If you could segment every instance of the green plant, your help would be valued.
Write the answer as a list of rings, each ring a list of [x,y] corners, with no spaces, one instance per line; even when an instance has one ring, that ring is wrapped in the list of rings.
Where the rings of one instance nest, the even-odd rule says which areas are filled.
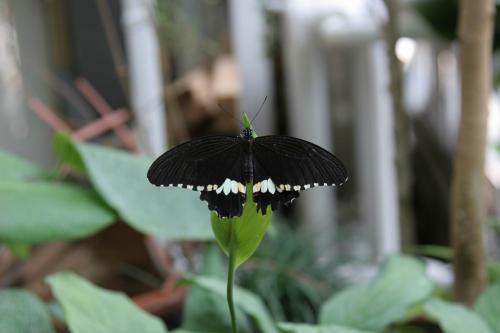
[[[253,200],[253,183],[246,184],[246,199],[243,210],[243,214],[238,217],[224,219],[220,218],[213,211],[211,214],[211,224],[216,240],[229,259],[228,266],[227,290],[226,291],[232,326],[232,333],[238,333],[235,308],[233,298],[233,289],[235,272],[239,265],[249,258],[255,251],[262,240],[267,229],[272,215],[271,211],[264,215],[258,211]],[[244,113],[243,117],[244,127],[253,130],[248,116]],[[256,136],[255,130],[252,135]]]
[[[171,191],[162,191],[147,184],[144,175],[150,163],[148,159],[95,145],[74,142],[67,136],[61,134],[56,136],[55,148],[62,165],[68,166],[89,181],[75,182],[62,176],[41,168],[3,152],[0,152],[0,242],[9,246],[18,253],[22,253],[23,245],[35,244],[59,240],[76,239],[87,237],[110,225],[119,218],[136,230],[170,240],[208,240],[213,238],[208,223],[204,206],[198,199],[195,194],[175,189]]]
[[[324,227],[320,230],[313,228],[307,224],[292,228],[288,224],[275,219],[272,226],[272,231],[266,236],[256,252],[239,270],[238,281],[240,285],[253,291],[261,297],[272,314],[275,320],[308,323],[315,323],[321,304],[333,293],[353,282],[349,277],[344,276],[340,273],[347,267],[355,267],[360,270],[373,267],[373,263],[364,254],[360,256],[350,251],[348,247],[353,243],[357,243],[358,237],[350,229],[341,227],[336,230],[336,236],[332,243],[331,236],[334,231]],[[366,279],[359,272],[356,277],[357,282]]]
[[[234,293],[238,319],[245,332],[282,333],[361,333],[430,332],[413,323],[414,318],[439,325],[444,333],[491,333],[500,332],[500,284],[491,285],[482,295],[472,309],[436,298],[432,291],[435,285],[426,277],[423,264],[417,259],[407,256],[394,256],[387,259],[378,276],[367,284],[352,287],[335,294],[324,304],[317,324],[308,324],[275,322],[260,298],[250,291],[235,286]],[[66,323],[72,333],[106,332],[137,332],[138,327],[145,333],[162,333],[167,331],[166,327],[156,318],[133,305],[123,294],[104,290],[95,286],[71,273],[58,273],[47,278],[60,308],[58,317]],[[229,323],[223,306],[226,293],[226,282],[218,276],[221,263],[213,250],[208,250],[205,274],[184,279],[184,283],[192,285],[185,308],[183,329],[174,331],[178,333],[226,333]],[[32,332],[54,333],[50,323],[49,312],[38,298],[27,291],[16,289],[7,289],[0,292],[0,327],[2,331],[19,333]],[[210,322],[212,326],[206,326],[202,323]]]
[[[111,224],[119,217],[138,230],[158,233],[168,239],[207,239],[211,237],[208,224],[183,217],[186,204],[196,212],[190,218],[203,220],[207,212],[197,198],[187,191],[157,191],[154,187],[130,179],[144,177],[149,161],[139,157],[92,145],[76,143],[63,136],[57,136],[57,150],[61,160],[85,177],[77,182],[37,167],[0,151],[0,241],[19,253],[25,253],[28,245],[62,239],[74,239],[86,237]],[[248,289],[232,286],[232,279],[227,283],[221,275],[223,265],[219,253],[208,244],[203,269],[200,275],[185,277],[183,283],[191,285],[184,307],[182,328],[176,333],[223,333],[238,325],[242,333],[262,332],[267,333],[430,333],[421,323],[438,325],[444,333],[500,333],[500,291],[498,263],[492,262],[489,267],[491,285],[481,296],[472,309],[439,298],[433,282],[426,276],[424,264],[413,256],[394,256],[387,258],[379,273],[372,281],[335,292],[320,306],[320,316],[311,319],[309,324],[283,322],[268,309],[269,302]],[[56,300],[48,305],[27,290],[8,288],[0,291],[0,332],[33,333],[55,333],[50,317],[56,318],[64,323],[71,333],[89,333],[127,332],[162,333],[168,331],[161,320],[139,308],[123,294],[102,289],[72,273],[64,272],[49,276],[46,280]],[[254,252],[261,241],[268,226],[270,217],[256,215],[254,207],[240,218],[222,221],[212,215],[212,227],[219,245],[230,258],[228,268],[230,274]],[[295,256],[297,247],[290,247],[299,264],[295,269],[307,272],[307,267],[317,254],[313,252],[303,257]],[[156,196],[161,196],[161,202],[185,200],[182,205],[153,208],[144,200],[152,200],[157,206]],[[224,297],[234,293],[232,321],[228,316]],[[426,248],[427,252],[448,256],[446,249]],[[274,231],[278,234],[277,241],[284,242],[280,237],[293,237],[279,228]],[[267,244],[261,251],[287,250],[285,246],[270,249]],[[168,220],[163,225],[158,222],[168,215]],[[247,205],[252,208],[250,200]]]

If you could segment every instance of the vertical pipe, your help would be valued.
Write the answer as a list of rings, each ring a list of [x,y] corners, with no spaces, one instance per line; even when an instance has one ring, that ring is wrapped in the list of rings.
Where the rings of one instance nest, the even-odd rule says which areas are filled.
[[[163,89],[160,66],[158,42],[152,14],[153,0],[122,0],[122,21],[125,37],[129,68],[131,105],[138,124],[139,145],[147,155],[156,156],[163,152],[166,148],[166,123],[163,98]]]
[[[292,0],[287,2],[285,9],[285,52],[287,91],[288,104],[290,108],[290,129],[292,135],[305,139],[331,150],[332,146],[332,130],[328,100],[328,75],[323,50],[318,43],[319,39],[317,35],[317,21],[329,7],[336,5],[330,1],[320,1],[314,7],[308,0]],[[330,187],[303,192],[303,198],[298,203],[300,207],[301,217],[305,222],[321,227],[333,226],[335,219],[335,202]]]
[[[259,106],[267,95],[268,100],[264,109],[255,120],[254,125],[258,133],[262,135],[269,134],[274,134],[273,95],[274,95],[270,60],[267,55],[265,32],[266,34],[265,9],[261,1],[255,0],[231,0],[229,3],[232,47],[238,64],[240,77],[242,82],[242,94],[239,101],[239,107],[241,112],[245,112],[252,117],[256,113]]]

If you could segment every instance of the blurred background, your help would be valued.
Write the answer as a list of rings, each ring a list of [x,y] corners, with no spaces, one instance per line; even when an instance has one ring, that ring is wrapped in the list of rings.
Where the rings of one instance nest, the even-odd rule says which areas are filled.
[[[176,277],[217,267],[207,256],[221,256],[213,253],[208,210],[193,196],[175,191],[164,198],[181,202],[183,212],[156,199],[156,209],[148,199],[160,193],[145,183],[146,164],[170,147],[198,136],[210,134],[238,134],[243,111],[253,117],[267,95],[267,102],[253,125],[259,135],[284,134],[303,138],[329,149],[344,162],[350,174],[349,181],[339,189],[320,188],[304,192],[291,208],[275,212],[269,233],[258,251],[240,270],[237,283],[260,294],[276,319],[313,322],[321,302],[338,288],[372,277],[375,264],[387,254],[405,252],[441,257],[450,245],[449,210],[452,165],[460,117],[460,87],[456,40],[457,4],[452,0],[406,0],[391,12],[383,1],[233,0],[0,0],[0,171],[0,198],[6,199],[0,206],[0,287],[24,286],[48,300],[50,294],[42,279],[55,271],[71,270],[104,287],[124,291],[142,307],[163,317],[171,328],[181,324],[187,290],[173,285]],[[500,101],[496,90],[491,92],[485,172],[486,182],[488,256],[500,258],[500,151]],[[72,201],[81,197],[51,191],[54,184],[69,184],[100,207],[102,224],[92,225],[97,217]],[[439,264],[439,278],[448,285],[452,278],[447,266]],[[31,185],[41,179],[46,187],[39,198]],[[140,173],[126,173],[137,158]],[[81,231],[71,231],[73,218],[82,226]],[[55,132],[67,133],[55,140]],[[140,192],[143,202],[132,196]],[[192,216],[203,220],[194,225]]]

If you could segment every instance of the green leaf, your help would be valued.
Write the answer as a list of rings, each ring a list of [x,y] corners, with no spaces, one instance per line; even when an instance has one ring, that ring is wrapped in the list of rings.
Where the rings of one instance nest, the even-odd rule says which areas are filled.
[[[252,129],[252,126],[251,121],[248,116],[246,112],[244,112],[243,115],[243,127],[247,129]]]
[[[0,332],[5,333],[54,333],[50,320],[48,312],[44,305],[36,296],[26,291],[18,289],[5,289],[0,292]]]
[[[46,305],[47,309],[51,316],[64,323],[66,323],[66,320],[64,314],[64,310],[60,304],[56,301],[52,301],[54,302],[51,302]]]
[[[77,144],[74,143],[70,135],[62,132],[58,132],[55,137],[54,145],[54,149],[56,154],[61,161],[70,166],[75,170],[83,174],[87,173],[86,172],[85,164],[77,148]]]
[[[486,322],[476,313],[461,305],[455,304],[438,299],[431,299],[424,304],[424,310],[426,314],[436,320],[445,333],[494,333],[488,326]]]
[[[279,325],[280,330],[284,333],[372,333],[374,332],[363,331],[351,328],[334,325],[320,326],[305,324],[281,323]]]
[[[30,245],[25,244],[20,242],[6,242],[5,244],[13,255],[21,259],[26,259],[29,257],[31,248]]]
[[[235,287],[234,292],[234,299],[235,305],[251,316],[255,321],[260,330],[258,332],[267,333],[278,333],[277,329],[268,311],[261,300],[254,294],[242,288]],[[226,295],[226,283],[222,280],[214,278],[202,276],[198,276],[185,279],[183,281],[205,288],[214,292],[225,299]]]
[[[253,133],[252,133],[253,138],[256,138],[257,136],[257,134],[255,130],[252,125],[251,121],[246,112],[244,112],[243,115],[243,127],[246,129],[251,129]]]
[[[7,242],[31,244],[50,241],[81,238],[92,234],[112,223],[117,215],[93,192],[74,185],[39,182],[41,183],[0,183],[0,240]]]
[[[208,289],[193,285],[189,290],[183,308],[183,313],[182,328],[188,331],[199,332],[231,332],[231,323],[228,314],[228,306],[224,299],[218,294]],[[202,272],[203,276],[210,276],[219,278],[223,278],[224,269],[220,252],[215,244],[212,243],[209,247],[207,252],[203,261],[204,265]],[[238,328],[241,333],[250,332],[250,326],[246,316],[240,309],[237,309]]]
[[[416,255],[423,256],[433,257],[438,258],[444,260],[451,261],[453,258],[453,249],[449,247],[445,246],[431,245],[423,245],[416,247],[412,253]]]
[[[475,307],[476,312],[480,314],[487,322],[494,332],[500,333],[500,283],[491,286],[481,295],[476,304]]]
[[[229,255],[229,247],[232,240],[235,253],[235,268],[250,257],[256,250],[263,238],[270,222],[272,213],[269,208],[266,215],[262,215],[262,212],[257,212],[256,206],[253,200],[252,193],[252,184],[247,184],[247,194],[242,216],[231,218],[220,218],[214,213],[211,214],[211,225],[217,241],[226,255]],[[231,227],[233,235],[231,239]]]
[[[387,260],[384,268],[377,278],[368,285],[356,286],[345,290],[335,295],[323,305],[320,315],[320,325],[334,324],[361,329],[377,331],[381,331],[389,325],[403,318],[411,306],[426,299],[433,292],[434,285],[425,274],[425,267],[419,260],[406,256],[393,256]]]
[[[198,192],[175,188],[161,188],[151,185],[146,178],[147,171],[152,161],[148,159],[116,150],[89,144],[75,143],[65,136],[58,136],[55,141],[59,151],[65,151],[66,162],[71,164],[78,168],[83,165],[93,185],[106,202],[118,212],[125,222],[141,232],[155,235],[162,238],[172,240],[200,240],[213,239],[209,224],[206,204],[200,201]]]
[[[488,278],[489,282],[493,284],[499,282],[500,282],[500,262],[496,261],[491,261],[487,263],[487,270]]]
[[[163,333],[167,331],[162,322],[157,318],[145,312],[139,308],[122,293],[109,291],[95,286],[83,279],[72,273],[63,272],[50,276],[47,280],[56,298],[63,308],[66,322],[69,328],[72,333],[109,333],[113,332],[128,333]]]
[[[17,157],[4,151],[0,150],[0,182],[8,182],[23,181],[34,180],[47,177],[48,173],[46,170]]]

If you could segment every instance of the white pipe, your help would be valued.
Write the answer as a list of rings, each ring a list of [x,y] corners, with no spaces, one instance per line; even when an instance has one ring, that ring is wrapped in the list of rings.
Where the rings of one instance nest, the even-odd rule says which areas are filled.
[[[266,95],[268,98],[265,108],[255,120],[254,127],[259,135],[274,134],[274,127],[273,100],[274,94],[272,80],[271,64],[266,52],[265,30],[266,26],[264,15],[264,9],[261,1],[255,0],[230,0],[229,4],[231,31],[231,40],[236,60],[237,61],[242,85],[242,93],[239,99],[239,109],[253,117]]]
[[[122,0],[122,21],[125,37],[129,68],[130,93],[132,108],[137,120],[138,126],[139,144],[141,148],[147,155],[156,156],[162,153],[166,148],[166,123],[162,89],[163,91],[159,53],[158,41],[152,15],[152,0]]]
[[[323,51],[318,45],[316,25],[317,20],[334,7],[336,2],[328,1],[315,1],[313,6],[309,0],[291,0],[286,3],[284,15],[285,27],[284,55],[286,68],[287,102],[291,111],[289,116],[290,130],[292,135],[311,141],[331,151],[332,145],[332,129],[329,112],[327,83],[327,69]],[[335,200],[330,187],[301,192],[301,200],[297,201],[303,221],[319,227],[330,227],[335,226]]]

